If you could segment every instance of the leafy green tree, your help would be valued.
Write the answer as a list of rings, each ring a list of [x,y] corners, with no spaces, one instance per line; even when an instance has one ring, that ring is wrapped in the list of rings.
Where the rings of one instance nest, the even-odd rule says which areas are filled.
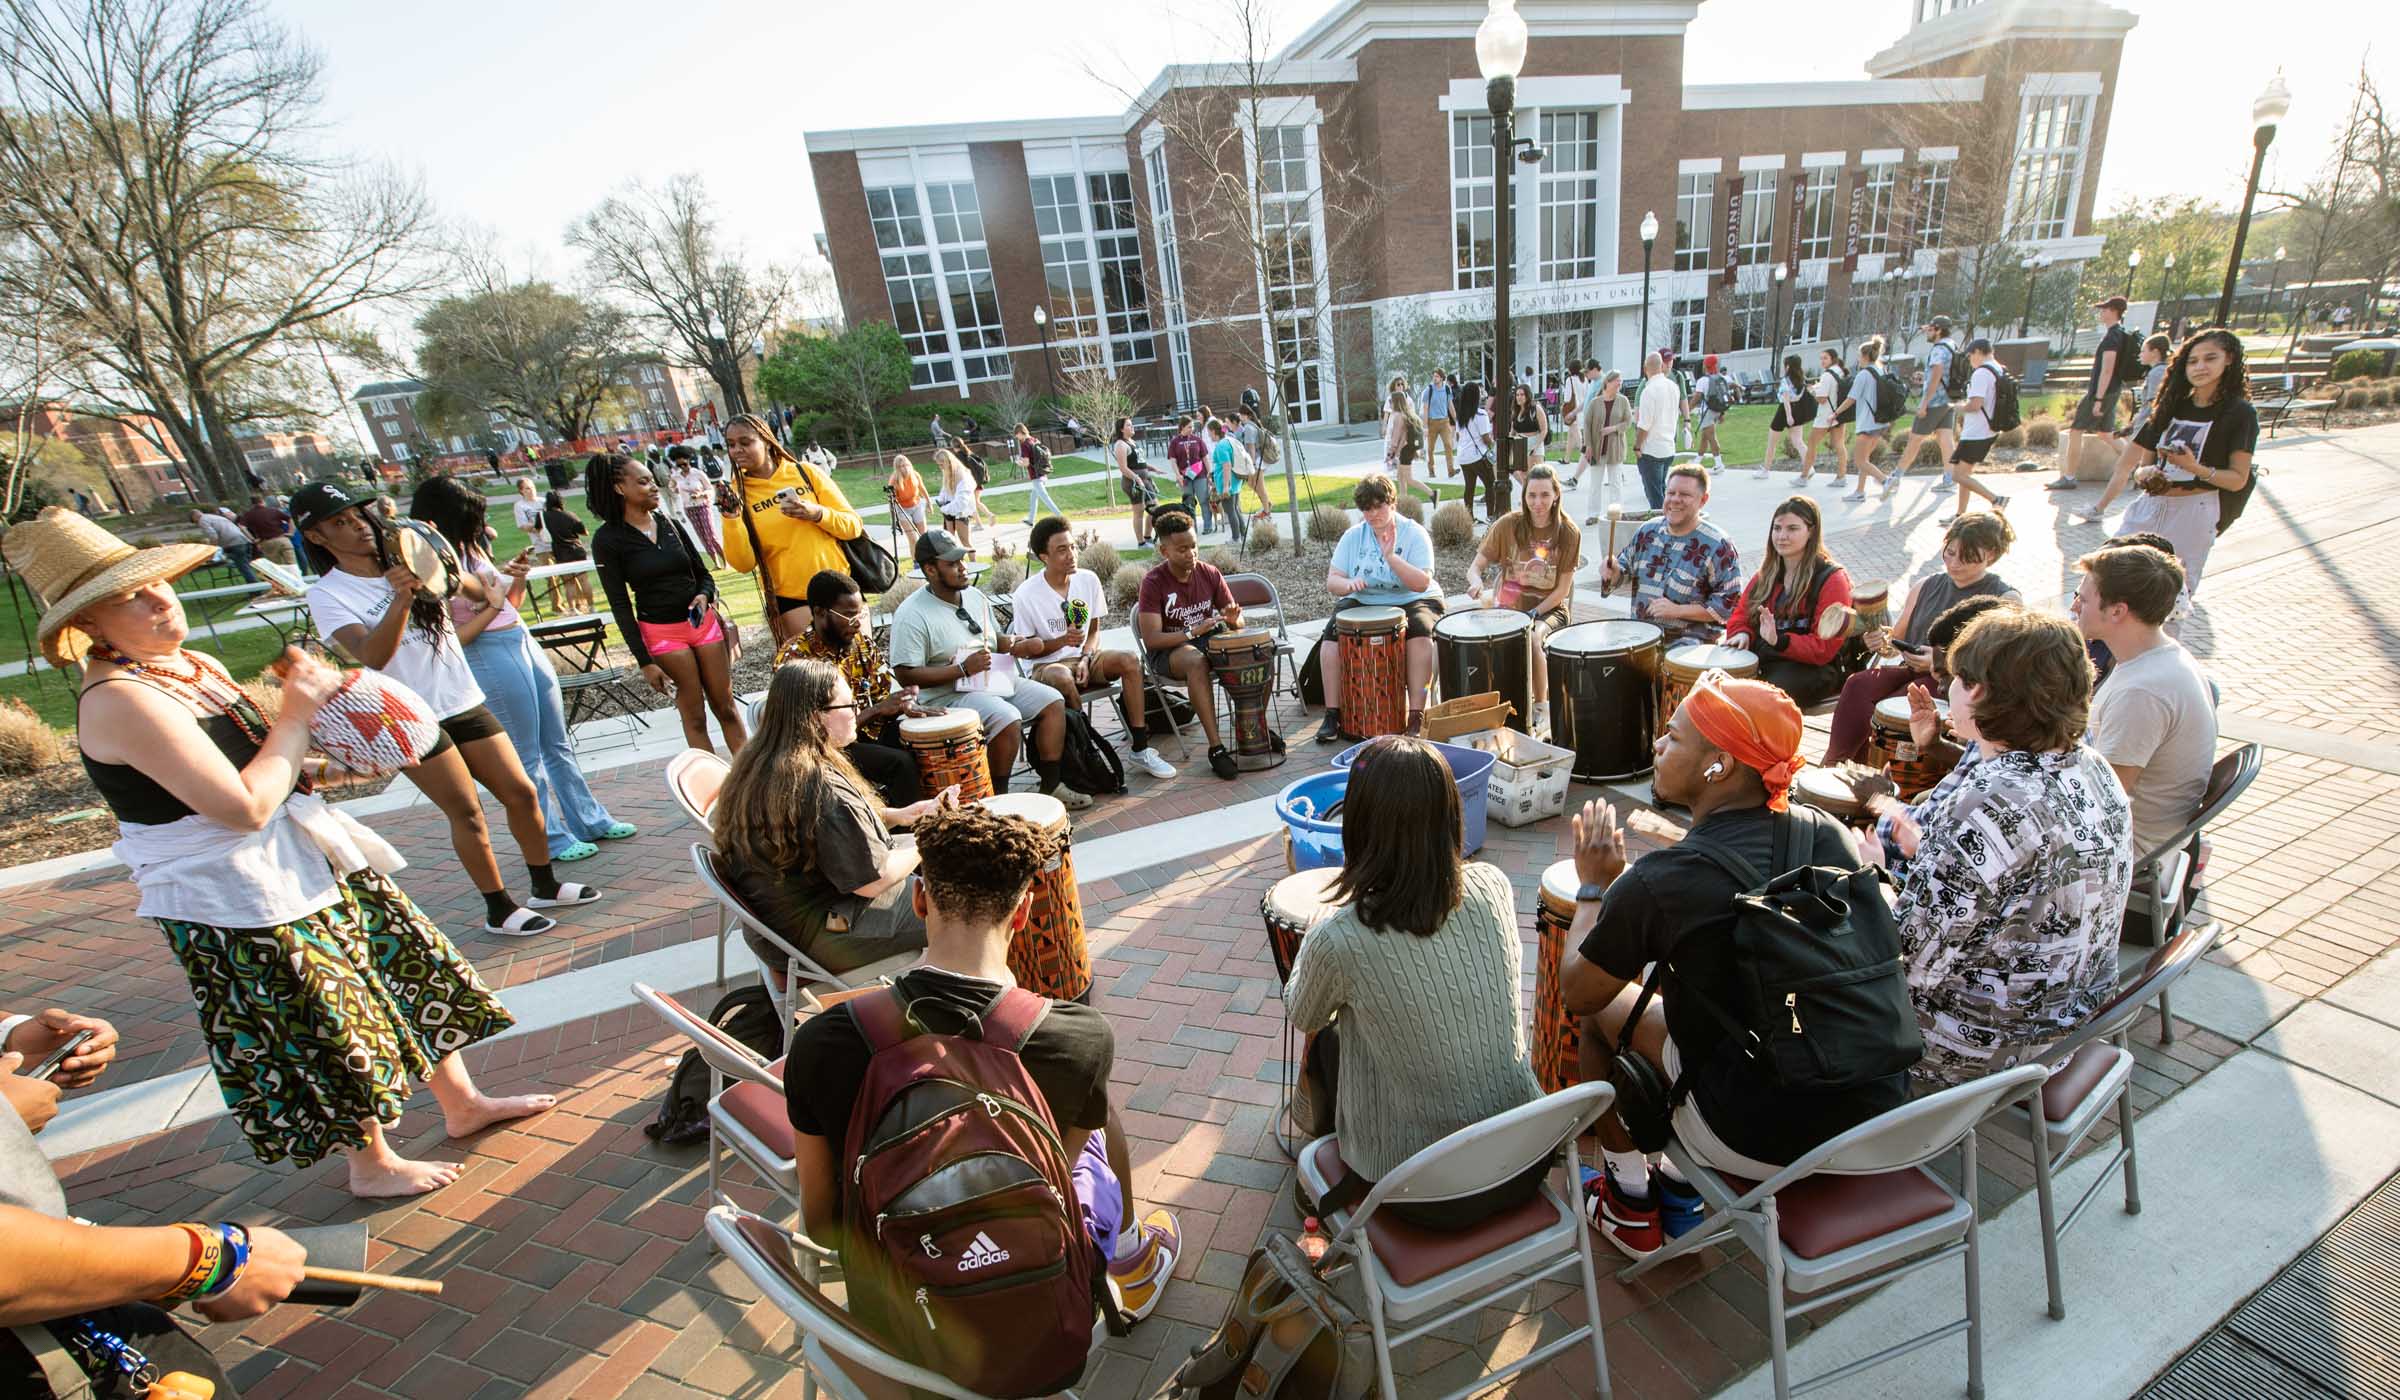
[[[910,359],[897,329],[885,321],[864,321],[831,336],[788,336],[758,368],[759,388],[766,397],[805,412],[829,415],[845,430],[847,443],[855,447],[861,437],[868,439],[880,460],[882,452],[876,414],[908,392]]]
[[[473,293],[442,298],[420,317],[419,375],[429,387],[418,412],[446,422],[463,422],[494,413],[518,422],[537,424],[558,438],[569,441],[589,435],[594,417],[636,355],[627,350],[628,316],[616,308],[556,289],[544,281],[489,285]],[[488,420],[466,430],[464,436],[489,429]]]

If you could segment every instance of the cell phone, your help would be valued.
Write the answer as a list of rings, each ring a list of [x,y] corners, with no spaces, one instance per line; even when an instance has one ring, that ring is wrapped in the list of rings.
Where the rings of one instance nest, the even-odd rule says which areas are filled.
[[[801,503],[801,499],[796,488],[787,486],[776,493],[775,500],[782,505],[791,505],[795,506]]]
[[[49,1080],[63,1063],[96,1034],[92,1030],[86,1029],[75,1033],[34,1067],[26,1072],[26,1077],[39,1080]]]
[[[695,629],[702,627],[705,623],[707,612],[705,604],[695,603],[687,610],[687,618],[690,626]]]

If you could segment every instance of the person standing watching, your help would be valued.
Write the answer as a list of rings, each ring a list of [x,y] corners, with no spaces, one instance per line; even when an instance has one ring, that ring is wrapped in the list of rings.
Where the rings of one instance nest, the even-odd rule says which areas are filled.
[[[1505,513],[1499,462],[1500,445],[1496,440],[1491,412],[1497,404],[1485,396],[1479,383],[1471,382],[1462,387],[1453,407],[1460,415],[1459,458],[1464,483],[1462,498],[1479,523],[1488,523]],[[1483,499],[1479,517],[1476,496],[1478,480],[1483,483]]]
[[[235,517],[236,522],[253,541],[254,556],[261,555],[288,566],[294,563],[296,556],[291,539],[291,517],[278,507],[271,496],[261,495],[249,508]]]
[[[1594,471],[1596,479],[1587,498],[1589,506],[1583,524],[1597,525],[1601,510],[1618,502],[1621,492],[1620,479],[1627,428],[1632,418],[1632,403],[1622,391],[1622,375],[1613,369],[1602,374],[1596,362],[1587,364],[1587,375],[1597,378],[1582,410],[1583,454],[1576,479],[1579,483],[1584,470]]]
[[[2132,479],[2141,496],[2125,511],[2116,531],[2120,537],[2150,532],[2169,540],[2186,576],[2185,597],[2195,597],[2215,539],[2226,525],[2228,505],[2237,512],[2254,485],[2253,460],[2258,438],[2258,417],[2249,395],[2242,342],[2229,330],[2214,328],[2195,333],[2177,351],[2151,416],[2125,451],[2138,467]]]
[[[254,584],[260,581],[250,563],[256,551],[251,537],[234,519],[211,510],[195,509],[188,513],[191,520],[199,528],[203,538],[217,549],[224,562],[233,569],[244,582]]]
[[[809,580],[822,569],[849,570],[841,542],[861,538],[865,525],[829,473],[794,457],[755,413],[738,414],[725,426],[725,442],[738,484],[728,483],[717,490],[717,509],[726,519],[722,544],[729,566],[744,572],[763,570],[767,585],[769,625],[776,645],[807,629],[806,592]]]
[[[591,555],[620,636],[652,689],[672,696],[688,748],[712,750],[707,721],[713,714],[729,753],[738,753],[747,734],[732,689],[731,671],[739,646],[739,626],[725,617],[713,577],[695,543],[663,501],[662,491],[647,467],[621,454],[600,454],[586,464],[586,506],[600,523],[592,538]]]
[[[1435,454],[1446,454],[1445,475],[1457,475],[1457,425],[1452,415],[1453,391],[1446,372],[1438,368],[1433,371],[1421,395],[1426,424],[1428,476],[1430,480]]]
[[[2087,438],[2108,438],[2114,432],[2114,404],[2123,380],[2129,378],[2134,355],[2133,339],[2120,323],[2129,304],[2124,296],[2110,296],[2094,304],[2101,332],[2087,388],[2073,416],[2059,476],[2046,485],[2051,491],[2076,489],[2083,446]]]
[[[923,480],[906,454],[895,453],[884,486],[890,505],[891,517],[906,545],[912,548],[914,540],[926,530],[925,507],[927,493]]]
[[[1603,567],[1603,593],[1630,579],[1633,593],[1632,616],[1662,626],[1669,646],[1688,641],[1713,640],[1728,623],[1744,584],[1737,545],[1700,515],[1709,495],[1709,473],[1695,464],[1674,466],[1666,478],[1661,518],[1645,521]]]
[[[1168,443],[1167,456],[1186,511],[1197,519],[1206,490],[1203,478],[1206,470],[1207,446],[1194,431],[1194,419],[1190,414],[1178,417],[1175,433]]]
[[[1157,503],[1157,490],[1152,468],[1141,456],[1131,417],[1119,417],[1113,426],[1108,450],[1130,503],[1135,543],[1137,548],[1149,545],[1152,537],[1150,513]]]
[[[686,445],[678,444],[669,451],[670,481],[679,509],[714,567],[722,568],[727,564],[714,507],[715,483],[701,467],[696,453]]]
[[[1657,511],[1665,505],[1668,470],[1673,466],[1682,395],[1677,382],[1667,374],[1664,359],[1654,351],[1644,359],[1645,380],[1636,404],[1635,429],[1637,440],[1637,468],[1649,508]]]

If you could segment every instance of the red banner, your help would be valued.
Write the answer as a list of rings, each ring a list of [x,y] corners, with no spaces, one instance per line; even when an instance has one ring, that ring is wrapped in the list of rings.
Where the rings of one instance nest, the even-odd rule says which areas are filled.
[[[1736,172],[1728,187],[1722,280],[1729,287],[1735,283],[1740,256],[1739,249],[1743,195],[1745,176]]]

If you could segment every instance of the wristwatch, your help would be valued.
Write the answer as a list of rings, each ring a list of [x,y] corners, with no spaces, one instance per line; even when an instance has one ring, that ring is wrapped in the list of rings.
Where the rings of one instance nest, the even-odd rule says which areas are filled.
[[[1594,883],[1580,884],[1576,891],[1575,900],[1578,904],[1603,902],[1608,886]]]

